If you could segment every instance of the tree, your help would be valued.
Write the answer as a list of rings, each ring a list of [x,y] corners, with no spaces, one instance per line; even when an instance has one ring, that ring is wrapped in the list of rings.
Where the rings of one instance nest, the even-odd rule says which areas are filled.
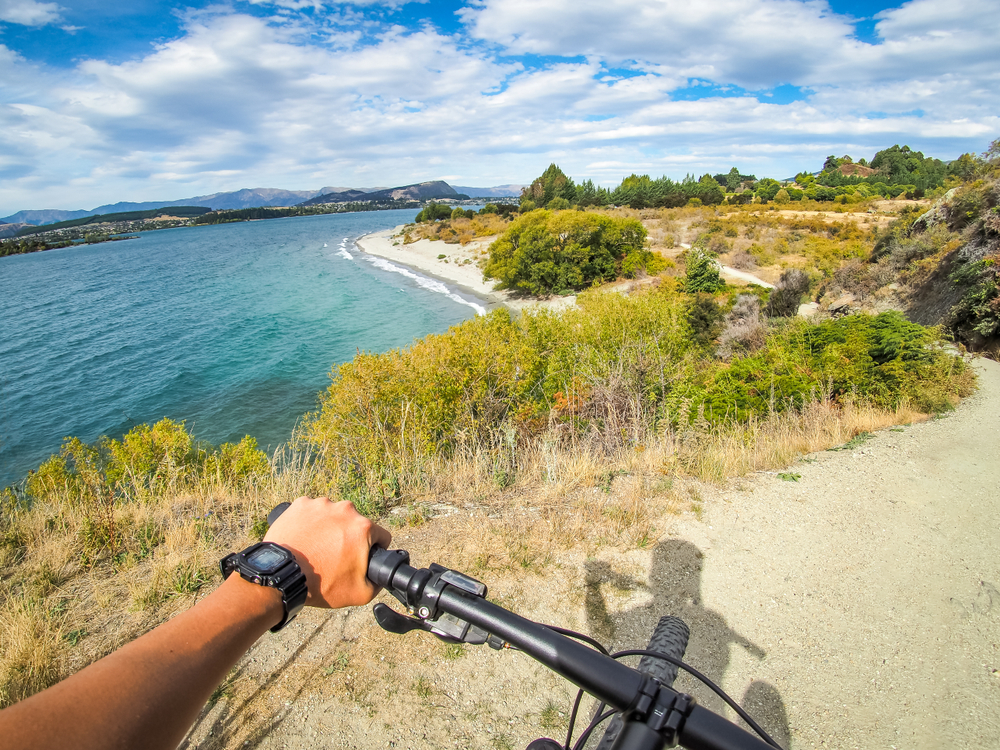
[[[517,218],[490,247],[490,257],[484,269],[484,278],[497,279],[499,288],[520,290],[537,295],[585,288],[597,282],[614,280],[619,275],[634,274],[655,259],[645,247],[646,231],[638,220],[581,212],[537,210]]]
[[[733,166],[726,177],[726,188],[728,192],[734,192],[739,188],[742,181],[739,171],[736,167]]]
[[[560,197],[572,202],[576,197],[576,187],[571,179],[565,175],[557,165],[552,162],[542,175],[533,181],[531,185],[522,191],[522,201],[531,200],[538,206],[546,207],[553,198]]]
[[[778,181],[771,178],[763,178],[758,183],[756,194],[760,199],[762,203],[766,203],[773,199],[781,188],[781,185]]]
[[[965,153],[948,165],[948,174],[955,177],[965,180],[972,179],[976,173],[978,165],[976,157],[970,153]]]
[[[453,213],[451,208],[444,204],[439,204],[432,201],[415,217],[415,223],[427,223],[451,218]]]
[[[689,252],[686,261],[686,272],[684,289],[688,293],[693,294],[701,292],[712,293],[719,291],[726,285],[721,279],[719,265],[703,251],[696,248]]]
[[[704,174],[697,183],[692,184],[689,189],[689,198],[698,198],[705,205],[718,205],[724,200],[725,196],[721,186],[708,174]]]
[[[588,179],[579,184],[576,189],[576,193],[575,202],[581,206],[592,206],[597,205],[598,195],[597,189],[592,180]]]

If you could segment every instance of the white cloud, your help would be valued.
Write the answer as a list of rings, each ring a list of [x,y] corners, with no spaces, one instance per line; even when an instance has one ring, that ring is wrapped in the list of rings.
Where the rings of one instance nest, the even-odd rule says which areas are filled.
[[[995,86],[1000,63],[1000,17],[993,0],[917,0],[879,14],[876,30],[882,41],[874,45],[856,40],[851,19],[833,13],[826,2],[789,0],[718,0],[709,4],[677,0],[620,0],[612,4],[600,0],[487,0],[461,13],[473,35],[512,52],[569,57],[585,55],[613,66],[635,62],[653,64],[661,75],[698,77],[755,90],[790,83],[802,87],[851,92],[855,86],[874,90],[872,84],[894,90],[894,112],[916,109],[1000,111],[1000,87]],[[906,84],[914,79],[929,85],[914,86],[910,97],[904,96]],[[937,91],[929,100],[928,90]]]
[[[499,45],[516,54],[595,56],[614,64],[643,60],[686,75],[696,69],[718,81],[725,81],[749,88],[773,86],[811,70],[821,58],[836,50],[853,29],[845,18],[831,14],[825,2],[800,2],[796,0],[716,0],[711,3],[693,3],[688,0],[622,0],[612,3],[601,0],[486,0],[480,5],[461,12],[473,36]]]
[[[115,200],[167,199],[256,185],[292,188],[402,184],[442,174],[478,175],[461,180],[483,186],[530,179],[554,159],[572,176],[614,182],[632,171],[671,174],[727,170],[733,163],[762,175],[785,176],[819,163],[829,152],[869,157],[896,141],[946,157],[984,148],[1000,129],[996,45],[987,44],[997,31],[975,0],[957,0],[958,11],[933,0],[919,0],[878,16],[879,45],[855,40],[849,20],[831,13],[826,3],[786,0],[724,0],[707,8],[647,0],[596,3],[589,0],[487,0],[463,13],[470,35],[389,26],[348,7],[264,19],[218,7],[187,13],[183,34],[126,63],[89,59],[68,72],[33,65],[0,44],[0,215],[39,206],[88,207]],[[809,89],[808,99],[783,105],[751,92],[682,102],[673,98],[693,77],[731,93],[789,81]],[[540,65],[520,53],[557,56]]]
[[[14,23],[27,26],[42,26],[60,21],[62,8],[56,3],[38,2],[34,0],[0,0],[0,22]]]

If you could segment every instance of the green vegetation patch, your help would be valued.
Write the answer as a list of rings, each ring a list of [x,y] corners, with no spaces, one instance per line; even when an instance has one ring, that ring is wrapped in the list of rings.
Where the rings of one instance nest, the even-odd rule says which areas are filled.
[[[614,280],[620,276],[633,277],[641,271],[655,273],[662,268],[663,261],[645,248],[646,232],[639,220],[584,212],[536,210],[517,218],[490,247],[490,257],[484,269],[484,278],[497,280],[500,288],[518,290],[539,295],[584,289],[596,283]]]
[[[441,335],[430,336],[407,348],[379,355],[363,354],[333,371],[333,383],[322,398],[320,409],[305,419],[302,432],[328,473],[355,499],[376,507],[424,484],[432,460],[465,452],[493,455],[501,468],[518,444],[554,428],[564,439],[594,439],[610,450],[630,445],[633,436],[664,430],[685,431],[702,422],[718,426],[800,408],[814,400],[868,403],[891,409],[906,403],[928,412],[945,410],[971,387],[972,377],[963,361],[939,346],[939,332],[910,323],[896,313],[849,317],[816,325],[797,319],[771,325],[758,349],[738,353],[726,362],[715,357],[713,342],[700,342],[693,329],[692,299],[665,282],[659,289],[627,296],[587,292],[578,298],[579,307],[559,314],[541,310],[514,320],[503,309],[466,322]]]

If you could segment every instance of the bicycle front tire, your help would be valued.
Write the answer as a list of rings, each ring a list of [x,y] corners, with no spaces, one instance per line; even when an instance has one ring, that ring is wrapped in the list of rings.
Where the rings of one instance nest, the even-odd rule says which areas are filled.
[[[679,660],[683,658],[689,638],[689,629],[682,619],[672,616],[665,616],[660,618],[649,641],[647,650],[661,653]],[[669,687],[673,685],[678,673],[678,667],[666,660],[650,656],[643,656],[640,661],[638,670],[658,680],[660,684]],[[622,728],[623,723],[620,712],[613,717],[609,726],[595,750],[610,750]]]

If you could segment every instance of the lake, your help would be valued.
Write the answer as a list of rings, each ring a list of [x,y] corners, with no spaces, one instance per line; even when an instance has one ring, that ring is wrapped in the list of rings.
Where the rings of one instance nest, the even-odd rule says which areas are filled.
[[[64,436],[75,436],[89,442],[104,434],[118,438],[136,424],[152,423],[164,417],[185,421],[197,438],[216,444],[253,435],[262,447],[273,449],[288,439],[299,417],[316,407],[318,393],[328,385],[331,366],[351,359],[358,350],[379,352],[410,344],[415,338],[446,329],[482,311],[479,301],[418,274],[404,273],[357,251],[354,238],[412,221],[416,209],[290,218],[148,232],[135,239],[0,258],[0,488],[19,480],[60,448]]]

